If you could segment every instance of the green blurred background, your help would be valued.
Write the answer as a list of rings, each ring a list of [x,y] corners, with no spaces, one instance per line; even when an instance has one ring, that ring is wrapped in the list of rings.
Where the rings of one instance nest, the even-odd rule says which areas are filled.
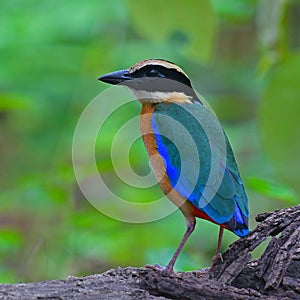
[[[254,216],[258,213],[299,203],[300,149],[299,117],[300,113],[300,1],[240,0],[165,1],[51,0],[2,0],[0,4],[0,169],[1,183],[0,198],[1,203],[0,222],[0,282],[12,282],[40,280],[95,273],[119,266],[142,266],[148,263],[166,265],[186,229],[184,219],[178,211],[161,220],[145,224],[130,224],[111,219],[98,212],[82,195],[75,180],[72,164],[72,139],[77,120],[88,103],[108,86],[95,80],[100,75],[129,66],[144,58],[162,58],[173,61],[188,73],[196,90],[200,92],[215,110],[231,141],[250,200],[251,228],[255,226]],[[177,270],[191,270],[209,265],[216,247],[218,227],[200,219],[197,228],[184,249],[176,265]],[[102,171],[110,187],[117,193],[124,193],[133,201],[140,198],[149,200],[160,197],[161,193],[158,187],[147,190],[128,188],[121,182],[116,181],[110,158],[111,131],[107,130],[102,151],[96,155],[106,166]],[[132,165],[142,175],[150,170],[141,140],[134,143]],[[226,231],[222,251],[237,237]],[[127,112],[138,114],[140,109],[137,103]],[[122,123],[116,116],[115,129]]]

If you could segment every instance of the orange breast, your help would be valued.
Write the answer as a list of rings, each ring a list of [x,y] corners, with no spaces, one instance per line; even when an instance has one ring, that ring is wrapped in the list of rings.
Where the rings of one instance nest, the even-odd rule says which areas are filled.
[[[158,154],[155,138],[153,133],[152,122],[152,115],[154,111],[154,105],[153,105],[147,103],[143,104],[141,113],[140,126],[144,143],[151,163],[152,169],[155,175],[159,185],[163,192],[183,213],[186,217],[195,216],[194,209],[196,209],[188,200],[184,198],[174,189],[172,187],[166,172],[162,157]]]
[[[153,171],[160,186],[162,190],[166,195],[170,193],[172,189],[170,182],[166,174],[166,170],[162,159],[157,150],[157,147],[152,127],[152,115],[154,111],[154,106],[150,104],[143,104],[140,119],[140,125],[142,136],[149,158]]]

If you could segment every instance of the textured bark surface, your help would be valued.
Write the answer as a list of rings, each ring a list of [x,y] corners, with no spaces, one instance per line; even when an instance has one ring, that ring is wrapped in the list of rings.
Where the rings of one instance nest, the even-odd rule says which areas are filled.
[[[122,299],[220,299],[300,299],[300,205],[293,207],[259,215],[255,218],[260,224],[248,236],[233,243],[223,256],[224,261],[211,269],[205,269],[200,272],[192,272],[171,274],[144,268],[120,268],[108,271],[102,274],[83,277],[69,277],[65,280],[49,281],[21,284],[0,284],[0,299]],[[271,236],[270,242],[261,258],[251,261],[251,252],[266,239]]]

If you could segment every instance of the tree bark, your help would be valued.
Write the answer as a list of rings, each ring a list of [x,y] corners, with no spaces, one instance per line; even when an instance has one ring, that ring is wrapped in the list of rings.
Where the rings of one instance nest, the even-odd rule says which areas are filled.
[[[256,219],[260,224],[247,236],[233,243],[223,256],[223,262],[219,262],[213,269],[204,269],[197,272],[181,272],[173,274],[146,268],[120,268],[100,274],[83,277],[69,277],[64,280],[58,280],[21,284],[0,284],[0,299],[119,299],[123,300],[132,299],[221,299],[254,299],[300,299],[300,205],[258,215]],[[262,256],[256,260],[251,260],[251,252],[270,236],[271,238],[268,245]]]

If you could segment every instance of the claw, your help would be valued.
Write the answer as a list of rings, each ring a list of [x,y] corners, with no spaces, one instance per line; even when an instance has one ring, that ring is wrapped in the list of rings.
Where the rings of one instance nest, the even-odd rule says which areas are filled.
[[[196,273],[194,274],[198,277],[205,277],[210,268],[208,267],[206,268],[201,269],[194,271],[192,271],[192,273]]]
[[[171,268],[165,267],[158,264],[152,265],[147,264],[145,267],[156,271],[165,272],[169,274],[172,273],[174,273],[174,270]]]
[[[213,268],[217,263],[222,262],[223,262],[223,259],[221,253],[219,252],[220,253],[215,253],[217,254],[213,257],[212,261],[212,265],[211,268]]]

